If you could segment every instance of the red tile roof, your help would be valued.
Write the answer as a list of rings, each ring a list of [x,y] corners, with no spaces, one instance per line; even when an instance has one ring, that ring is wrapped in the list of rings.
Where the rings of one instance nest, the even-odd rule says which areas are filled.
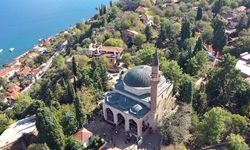
[[[30,73],[31,69],[30,67],[25,66],[20,72],[19,70],[19,74],[22,75],[26,75]]]
[[[93,136],[93,133],[86,129],[87,128],[83,128],[81,129],[77,132],[74,134],[74,137],[80,141],[83,142],[87,141],[87,140]]]
[[[0,77],[6,76],[7,74],[16,69],[10,67],[6,67],[6,68],[0,70]]]
[[[116,53],[114,52],[118,53],[122,53],[124,49],[124,48],[119,47],[105,46],[101,46],[97,49],[100,51],[111,52]]]
[[[34,75],[37,75],[41,70],[38,68],[34,69],[30,72]]]
[[[22,88],[19,86],[15,84],[14,84],[8,88],[8,92],[11,92],[9,93],[13,92],[17,92],[21,91]]]
[[[11,99],[15,100],[20,93],[20,92],[22,88],[19,86],[15,84],[12,85],[12,86],[8,88],[8,98]]]

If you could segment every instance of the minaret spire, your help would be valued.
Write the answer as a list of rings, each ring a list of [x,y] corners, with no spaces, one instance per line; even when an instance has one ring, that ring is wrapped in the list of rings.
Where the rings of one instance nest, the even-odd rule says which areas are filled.
[[[159,66],[159,62],[158,51],[159,50],[155,49],[154,59],[153,66]]]
[[[157,104],[158,94],[158,84],[160,79],[159,78],[159,62],[158,51],[156,48],[155,51],[154,58],[152,66],[151,82],[151,109],[155,112]]]

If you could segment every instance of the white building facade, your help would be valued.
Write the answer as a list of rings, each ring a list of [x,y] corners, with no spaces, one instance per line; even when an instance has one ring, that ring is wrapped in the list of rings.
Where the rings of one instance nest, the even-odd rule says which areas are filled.
[[[155,52],[153,67],[145,65],[137,66],[133,68],[124,74],[123,78],[116,84],[114,90],[106,93],[105,98],[103,102],[103,109],[104,119],[114,125],[124,128],[124,130],[136,136],[141,136],[149,129],[156,129],[158,122],[164,115],[163,109],[173,109],[167,106],[172,97],[173,84],[163,76],[159,70],[158,51]]]

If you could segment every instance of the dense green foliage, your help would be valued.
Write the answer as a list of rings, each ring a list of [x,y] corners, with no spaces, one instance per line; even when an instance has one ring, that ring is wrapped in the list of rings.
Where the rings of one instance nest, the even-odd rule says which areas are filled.
[[[64,136],[63,132],[62,127],[58,122],[54,115],[53,114],[49,109],[50,108],[42,108],[44,109],[39,109],[38,113],[36,115],[36,125],[38,132],[39,139],[43,142],[45,142],[51,149],[60,150],[64,149],[65,142],[64,141]]]

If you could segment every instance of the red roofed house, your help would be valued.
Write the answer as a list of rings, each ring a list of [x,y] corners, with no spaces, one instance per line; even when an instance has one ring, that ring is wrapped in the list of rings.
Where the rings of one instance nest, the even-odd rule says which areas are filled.
[[[31,68],[26,66],[23,68],[22,69],[22,70],[17,73],[22,76],[26,76],[31,73]]]
[[[90,143],[91,145],[91,141],[92,142],[94,138],[93,133],[86,129],[87,128],[83,128],[81,129],[77,132],[74,134],[74,136],[75,138],[83,143],[84,147],[87,147]]]
[[[13,84],[13,85],[9,87],[7,91],[8,91],[8,99],[11,100],[15,100],[20,93],[22,89],[21,87],[15,84]]]
[[[13,76],[16,72],[20,70],[20,68],[18,67],[7,67],[5,68],[0,70],[0,77],[4,78],[8,78],[7,79]]]
[[[119,64],[119,60],[121,59],[121,53],[123,52],[124,48],[119,47],[105,46],[100,46],[100,48],[99,46],[95,52],[94,52],[93,56],[97,57],[101,57],[104,56],[108,58],[109,58],[110,64],[112,66],[117,66],[115,65]]]

